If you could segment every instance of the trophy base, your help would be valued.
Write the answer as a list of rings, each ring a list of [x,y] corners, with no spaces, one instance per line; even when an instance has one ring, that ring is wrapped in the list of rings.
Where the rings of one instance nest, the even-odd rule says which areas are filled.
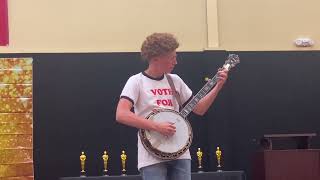
[[[108,171],[107,170],[103,170],[103,176],[109,176],[108,173]]]
[[[85,171],[80,171],[80,177],[86,177]]]
[[[217,172],[222,172],[222,166],[219,164],[217,167]]]
[[[203,173],[204,172],[202,166],[199,166],[198,169],[197,173]]]
[[[126,175],[126,170],[122,170],[122,172],[121,176],[126,176],[127,174]]]

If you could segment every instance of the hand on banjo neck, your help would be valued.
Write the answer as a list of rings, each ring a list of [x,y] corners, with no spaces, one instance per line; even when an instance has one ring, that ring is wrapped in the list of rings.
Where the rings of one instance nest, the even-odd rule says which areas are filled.
[[[230,70],[223,68],[219,68],[217,74],[217,80],[218,78],[216,85],[218,88],[222,88],[228,77],[228,71]]]

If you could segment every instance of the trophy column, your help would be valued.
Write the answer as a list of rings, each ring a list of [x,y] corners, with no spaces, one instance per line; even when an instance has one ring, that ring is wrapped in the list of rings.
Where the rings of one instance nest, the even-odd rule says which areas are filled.
[[[80,162],[81,168],[80,175],[81,177],[85,177],[86,176],[85,167],[86,156],[82,150],[80,157]]]
[[[197,152],[198,162],[198,173],[199,173],[203,172],[202,161],[203,152],[202,152],[200,148],[199,147]]]
[[[127,154],[126,156],[125,151],[122,151],[122,153],[120,157],[121,157],[122,171],[122,176],[125,176],[126,174],[126,164]]]
[[[217,147],[216,153],[217,163],[217,171],[220,172],[222,171],[221,161],[222,153],[220,149],[220,147]]]
[[[102,156],[104,166],[103,173],[104,176],[108,176],[108,164],[109,154],[108,156],[107,151],[104,151],[104,154]]]

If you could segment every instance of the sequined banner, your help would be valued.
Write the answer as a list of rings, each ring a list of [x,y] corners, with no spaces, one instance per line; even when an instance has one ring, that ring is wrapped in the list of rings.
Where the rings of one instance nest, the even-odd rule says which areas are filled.
[[[33,116],[32,113],[0,113],[0,123],[2,122],[19,123],[32,123]]]
[[[8,148],[22,147],[25,148],[32,148],[33,146],[33,139],[32,134],[0,134],[0,147],[5,149]]]
[[[24,70],[26,71],[19,69],[15,69],[13,70],[0,70],[0,82],[10,84],[31,84],[32,82],[32,71],[30,70]]]
[[[0,180],[34,180],[33,157],[33,133],[32,96],[32,58],[0,58]]]
[[[32,70],[32,58],[6,58],[4,59],[0,59],[0,69],[13,69],[28,70]]]
[[[25,176],[21,177],[6,177],[0,178],[0,180],[34,180],[34,176]]]
[[[0,98],[0,113],[19,113],[32,112],[32,99],[30,98]]]
[[[9,177],[26,176],[33,176],[33,164],[31,161],[30,163],[14,164],[0,164],[0,175],[3,177]]]
[[[0,135],[13,134],[22,134],[31,135],[33,130],[33,124],[31,123],[1,123],[0,126]]]
[[[4,149],[0,151],[0,164],[12,164],[27,163],[32,163],[33,159],[33,152],[32,148],[26,149],[28,148],[21,148],[17,149]]]
[[[32,85],[30,84],[0,84],[0,97],[7,98],[16,98],[20,97],[28,98],[32,98]]]

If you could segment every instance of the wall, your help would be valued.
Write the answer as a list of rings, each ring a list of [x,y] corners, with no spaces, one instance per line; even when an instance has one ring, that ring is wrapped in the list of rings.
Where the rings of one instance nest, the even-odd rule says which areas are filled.
[[[178,0],[172,1],[168,0],[158,1],[139,0],[133,1],[127,0],[121,1],[111,0],[107,1],[99,0],[71,0],[67,1],[59,0],[54,1],[46,0],[33,0],[27,1],[9,0],[9,15],[10,45],[6,47],[0,47],[0,52],[12,53],[35,52],[137,52],[145,36],[151,33],[164,31],[176,34],[182,45],[179,51],[190,51],[215,50],[219,49],[228,50],[254,51],[261,50],[319,50],[319,36],[320,24],[316,23],[320,16],[320,12],[316,8],[320,6],[320,1],[314,0],[305,1],[293,0],[284,0],[280,2],[275,0],[266,0],[262,1],[246,0],[241,1],[233,0],[206,0],[188,1]],[[293,40],[299,37],[310,37],[317,43],[311,48],[296,48],[293,44]]]
[[[320,16],[320,12],[316,9],[320,6],[320,2],[316,0],[303,1],[295,0],[283,0],[279,1],[275,0],[265,0],[261,1],[251,0],[220,0],[218,3],[219,25],[219,34],[220,46],[222,49],[251,51],[260,50],[301,50],[320,49],[319,43],[320,37],[319,31],[320,29],[320,24],[316,23]],[[315,46],[311,48],[297,48],[293,45],[293,41],[300,37],[310,37],[316,42]]]
[[[120,1],[114,0],[109,1],[99,0],[68,0],[70,1],[58,0],[54,1],[48,0],[34,0],[28,1],[10,0],[9,7],[10,46],[6,48],[0,48],[0,52],[107,52],[124,52],[139,51],[140,46],[145,37],[154,32],[174,32],[183,43],[181,49],[194,51],[203,49],[206,43],[206,28],[205,0],[190,1],[178,0],[173,1],[167,0],[160,1],[138,0],[137,1],[127,0]]]

